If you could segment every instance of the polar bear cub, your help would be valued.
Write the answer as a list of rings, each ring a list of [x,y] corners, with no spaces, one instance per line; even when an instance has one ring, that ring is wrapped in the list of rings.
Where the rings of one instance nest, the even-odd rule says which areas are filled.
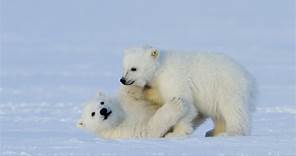
[[[85,129],[96,134],[100,137],[110,139],[138,138],[150,138],[163,137],[170,130],[172,126],[176,124],[186,110],[181,106],[182,99],[174,98],[170,100],[170,104],[163,110],[166,112],[159,111],[155,113],[159,107],[141,99],[139,96],[140,90],[135,87],[122,87],[118,97],[110,97],[100,92],[90,101],[86,105],[83,111],[80,119],[77,124],[78,127]],[[165,118],[160,117],[167,112],[172,112],[167,114]],[[162,121],[157,119],[162,118]]]
[[[206,133],[206,136],[229,135],[248,135],[250,132],[250,113],[253,102],[254,84],[252,79],[246,70],[225,55],[213,53],[179,53],[171,51],[160,50],[152,47],[137,47],[126,49],[123,61],[124,71],[121,79],[121,83],[127,86],[136,86],[141,87],[144,91],[144,98],[152,103],[163,105],[160,109],[170,103],[168,101],[174,97],[183,99],[182,104],[188,107],[188,112],[184,112],[184,116],[174,127],[173,135],[182,136],[192,133],[194,124],[193,121],[200,115],[212,119],[215,125],[214,129]]]

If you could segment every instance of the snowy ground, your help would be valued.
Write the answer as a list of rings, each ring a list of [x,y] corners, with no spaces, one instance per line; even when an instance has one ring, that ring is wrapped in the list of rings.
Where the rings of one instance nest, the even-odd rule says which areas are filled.
[[[20,155],[24,156],[95,155],[158,155],[193,155],[222,155],[245,155],[269,155],[273,156],[284,155],[291,156],[296,154],[296,116],[295,81],[296,77],[295,60],[295,2],[291,0],[282,1],[272,0],[234,1],[230,0],[218,1],[211,0],[173,1],[166,0],[160,1],[99,1],[91,0],[87,1],[57,0],[46,1],[30,0],[23,1],[13,0],[1,0],[1,28],[0,35],[1,39],[0,98],[0,139],[1,147],[0,156]],[[84,101],[94,95],[95,91],[99,89],[113,95],[120,84],[122,49],[129,46],[143,44],[150,44],[161,48],[223,52],[233,57],[250,71],[257,80],[260,92],[257,110],[254,114],[253,134],[247,137],[203,138],[204,133],[212,127],[211,122],[207,122],[195,132],[193,136],[185,139],[163,140],[102,140],[75,127],[75,123],[80,113]]]

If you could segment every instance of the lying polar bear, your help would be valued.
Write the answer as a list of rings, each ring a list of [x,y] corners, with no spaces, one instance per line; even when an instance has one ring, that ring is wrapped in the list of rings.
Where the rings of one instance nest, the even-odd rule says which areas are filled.
[[[187,111],[186,108],[181,105],[183,99],[177,98],[172,98],[169,102],[171,103],[161,110],[166,112],[159,111],[155,113],[159,107],[156,105],[151,104],[141,98],[140,95],[141,91],[140,88],[134,87],[122,87],[119,92],[119,97],[108,97],[103,93],[99,92],[96,97],[86,104],[85,108],[77,125],[79,127],[95,133],[100,137],[110,139],[139,138],[151,138],[162,137],[167,134],[171,127],[176,124],[178,120],[182,118],[182,114]]]

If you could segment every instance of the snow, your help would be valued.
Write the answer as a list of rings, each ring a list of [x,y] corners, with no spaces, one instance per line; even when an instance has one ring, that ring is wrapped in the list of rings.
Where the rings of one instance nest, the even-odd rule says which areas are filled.
[[[274,0],[208,1],[196,0],[176,1],[162,0],[138,1],[134,0],[118,1],[97,1],[93,0],[85,1],[56,0],[46,1],[28,0],[24,1],[10,0],[0,0],[1,24],[0,35],[1,39],[0,94],[0,155],[7,156],[17,155],[26,156],[39,156],[48,155],[52,156],[69,155],[101,155],[105,156],[122,155],[154,155],[158,156],[167,155],[182,155],[187,156],[205,155],[217,155],[221,156],[238,155],[242,156],[257,155],[268,155],[272,156],[285,155],[296,155],[296,94],[295,27],[295,4],[294,0],[278,1]],[[96,90],[103,90],[110,94],[115,94],[116,90],[120,85],[122,50],[128,46],[150,44],[157,47],[173,49],[223,52],[234,58],[249,70],[257,80],[259,91],[257,110],[253,115],[253,122],[252,135],[245,137],[225,137],[207,138],[203,137],[204,133],[212,127],[212,123],[208,121],[198,129],[192,136],[182,139],[104,140],[96,137],[75,127],[75,123],[79,116],[84,102],[95,94]]]

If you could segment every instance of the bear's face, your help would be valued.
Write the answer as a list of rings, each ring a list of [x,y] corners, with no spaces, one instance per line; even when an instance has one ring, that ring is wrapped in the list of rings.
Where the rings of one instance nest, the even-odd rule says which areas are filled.
[[[130,48],[125,50],[125,52],[123,62],[124,70],[122,78],[120,80],[121,83],[125,85],[134,85],[139,87],[143,87],[149,83],[152,80],[157,69],[159,53],[155,48],[148,47],[144,47],[142,48]]]
[[[96,97],[94,99],[87,103],[83,111],[80,119],[77,124],[78,127],[85,129],[92,132],[99,132],[102,130],[104,130],[116,127],[123,119],[123,112],[120,106],[115,100],[110,97],[108,97],[102,93],[98,93]]]

